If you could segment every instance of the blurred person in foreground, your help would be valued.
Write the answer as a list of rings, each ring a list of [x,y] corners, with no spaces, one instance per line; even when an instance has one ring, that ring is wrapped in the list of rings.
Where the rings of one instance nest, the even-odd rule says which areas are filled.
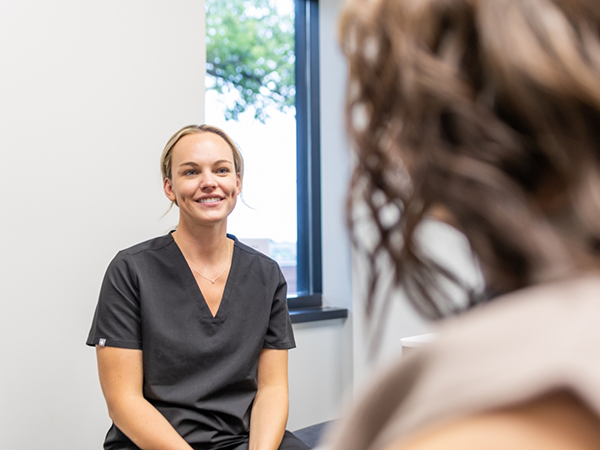
[[[354,410],[329,438],[332,449],[600,449],[600,133],[600,2],[593,0],[349,0],[345,6],[340,27],[342,47],[349,64],[347,103],[348,130],[357,156],[349,200],[349,219],[355,247],[372,260],[371,293],[378,287],[377,261],[388,260],[395,271],[395,279],[419,311],[433,320],[452,316],[438,324],[438,340],[387,370],[355,405]],[[423,220],[431,215],[441,217],[464,233],[481,265],[488,295],[483,298],[468,292],[468,305],[460,307],[445,294],[448,284],[461,285],[460,280],[428,258],[414,236]],[[379,235],[373,247],[358,236],[358,207],[367,207]]]

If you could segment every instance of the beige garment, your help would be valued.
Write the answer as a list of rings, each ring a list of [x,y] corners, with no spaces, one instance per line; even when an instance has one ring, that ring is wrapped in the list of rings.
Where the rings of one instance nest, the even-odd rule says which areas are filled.
[[[421,429],[487,410],[518,404],[557,390],[567,390],[578,396],[600,417],[600,278],[591,276],[526,289],[497,298],[459,317],[447,320],[439,327],[439,339],[394,365],[374,383],[354,406],[349,416],[336,427],[325,447],[336,450],[378,450]]]

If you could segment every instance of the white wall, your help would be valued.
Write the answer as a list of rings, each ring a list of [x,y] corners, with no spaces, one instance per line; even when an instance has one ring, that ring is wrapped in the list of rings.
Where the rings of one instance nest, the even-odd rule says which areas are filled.
[[[74,450],[100,448],[109,423],[97,379],[94,350],[84,345],[94,309],[103,272],[117,250],[164,232],[174,222],[172,217],[160,219],[168,204],[162,193],[158,159],[165,141],[182,125],[203,121],[204,52],[203,3],[191,0],[152,2],[141,0],[24,0],[0,2],[0,130],[2,207],[0,265],[0,434],[2,448],[13,450],[47,449]]]
[[[297,347],[289,352],[290,413],[288,420],[288,429],[294,430],[318,423],[330,420],[338,417],[340,404],[344,394],[344,387],[342,382],[344,375],[340,357],[344,346],[343,328],[345,319],[334,319],[325,321],[298,324],[294,325],[294,331]]]
[[[320,49],[321,136],[322,228],[323,240],[323,293],[325,305],[341,307],[349,310],[349,316],[342,327],[343,341],[339,363],[342,367],[342,379],[338,380],[345,392],[351,388],[353,381],[353,323],[354,319],[351,254],[345,219],[345,210],[346,196],[350,175],[350,152],[345,133],[344,105],[345,93],[346,65],[341,53],[337,37],[337,25],[341,0],[322,0],[319,3]]]

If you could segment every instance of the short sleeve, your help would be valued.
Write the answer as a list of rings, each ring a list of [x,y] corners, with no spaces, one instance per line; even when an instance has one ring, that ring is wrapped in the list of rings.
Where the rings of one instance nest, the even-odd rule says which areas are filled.
[[[279,281],[272,301],[269,324],[263,345],[263,348],[278,349],[287,349],[296,348],[291,321],[287,305],[287,284],[279,266],[275,264],[277,268]]]
[[[134,264],[129,254],[121,251],[111,262],[104,277],[90,332],[86,344],[92,346],[96,345],[134,349],[142,349],[140,317],[139,287]]]

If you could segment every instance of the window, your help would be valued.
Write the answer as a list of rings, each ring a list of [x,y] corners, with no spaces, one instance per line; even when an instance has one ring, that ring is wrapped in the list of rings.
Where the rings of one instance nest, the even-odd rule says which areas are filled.
[[[290,306],[317,306],[321,304],[320,294],[322,290],[321,263],[319,110],[318,23],[318,2],[314,0],[206,0],[207,22],[207,73],[206,122],[224,128],[240,146],[246,163],[242,200],[230,218],[229,231],[245,242],[268,254],[278,261],[287,280]]]

